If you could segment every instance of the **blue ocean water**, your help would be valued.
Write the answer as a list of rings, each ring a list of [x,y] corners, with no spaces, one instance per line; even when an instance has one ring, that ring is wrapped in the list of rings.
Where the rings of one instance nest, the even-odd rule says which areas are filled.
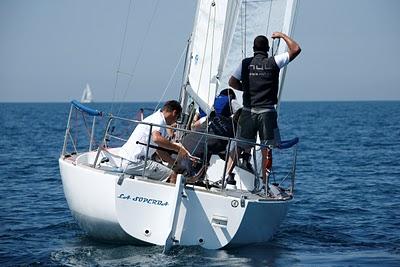
[[[0,104],[0,266],[26,265],[35,266],[378,266],[400,266],[400,102],[287,102],[282,104],[280,122],[281,134],[286,138],[300,136],[295,199],[282,226],[271,242],[261,245],[254,245],[226,250],[210,251],[195,247],[177,248],[169,255],[163,255],[161,247],[139,247],[128,245],[105,244],[87,237],[73,220],[64,197],[57,161],[61,151],[70,104]],[[112,106],[122,116],[134,116],[140,107],[155,107],[151,102]],[[91,104],[97,108],[110,111],[110,104]]]

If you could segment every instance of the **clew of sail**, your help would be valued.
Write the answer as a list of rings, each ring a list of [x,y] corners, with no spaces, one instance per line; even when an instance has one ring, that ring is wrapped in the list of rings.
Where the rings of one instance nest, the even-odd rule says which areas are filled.
[[[232,40],[241,4],[241,0],[200,0],[197,7],[197,11],[191,43],[191,56],[189,62],[188,86],[186,86],[186,90],[193,99],[208,115],[211,111],[215,96],[220,84],[219,80],[221,76]]]

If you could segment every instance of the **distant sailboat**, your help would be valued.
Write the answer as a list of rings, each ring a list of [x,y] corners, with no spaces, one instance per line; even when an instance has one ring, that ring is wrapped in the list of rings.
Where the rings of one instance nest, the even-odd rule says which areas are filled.
[[[86,84],[86,87],[84,88],[81,100],[81,103],[91,103],[93,99],[92,94],[92,92],[90,88],[89,84]]]

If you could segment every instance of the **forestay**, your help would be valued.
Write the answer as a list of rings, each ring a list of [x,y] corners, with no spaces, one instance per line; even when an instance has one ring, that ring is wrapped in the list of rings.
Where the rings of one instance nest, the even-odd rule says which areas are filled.
[[[189,61],[189,73],[188,78],[189,84],[186,88],[187,91],[198,105],[208,114],[211,110],[215,96],[219,86],[219,79],[222,73],[230,46],[239,11],[241,4],[241,0],[200,0],[198,3],[197,12],[192,36],[191,51],[191,57]]]

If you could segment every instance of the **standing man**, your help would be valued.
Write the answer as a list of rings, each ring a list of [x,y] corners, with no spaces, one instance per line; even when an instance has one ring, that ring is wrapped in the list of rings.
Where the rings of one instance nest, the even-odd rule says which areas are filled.
[[[171,125],[175,123],[181,114],[182,110],[180,103],[174,100],[170,100],[165,103],[162,109],[157,111],[143,120],[143,122],[160,125],[160,126],[153,125],[150,134],[150,126],[145,124],[139,124],[135,129],[126,143],[121,147],[119,155],[124,159],[123,167],[126,173],[136,175],[143,175],[144,168],[146,168],[145,172],[145,176],[151,179],[160,180],[166,179],[172,172],[172,170],[166,166],[160,163],[151,160],[151,155],[156,151],[162,160],[172,165],[176,162],[167,152],[149,147],[149,148],[145,145],[137,144],[138,141],[146,145],[150,136],[150,144],[176,151],[180,157],[186,157],[191,155],[181,144],[169,141],[167,138],[167,133],[166,128],[160,127],[161,126]],[[148,158],[145,166],[145,159],[147,150],[148,148]]]
[[[249,58],[245,58],[232,75],[229,80],[229,84],[232,88],[243,91],[243,109],[239,121],[239,125],[238,134],[239,138],[251,142],[255,142],[258,132],[262,144],[274,146],[280,143],[280,136],[277,121],[277,113],[274,106],[278,103],[279,71],[291,61],[298,56],[301,51],[300,46],[292,39],[285,34],[280,32],[273,32],[272,39],[279,38],[284,40],[288,47],[288,51],[273,57],[268,57],[269,45],[267,37],[262,35],[255,38],[253,48],[254,56]],[[272,164],[272,152],[268,147],[262,150],[262,175],[266,190],[268,182],[267,180]],[[232,150],[231,157],[231,164],[228,164],[228,175],[233,171],[236,154]],[[244,149],[249,148],[242,144],[238,144],[239,148]]]

